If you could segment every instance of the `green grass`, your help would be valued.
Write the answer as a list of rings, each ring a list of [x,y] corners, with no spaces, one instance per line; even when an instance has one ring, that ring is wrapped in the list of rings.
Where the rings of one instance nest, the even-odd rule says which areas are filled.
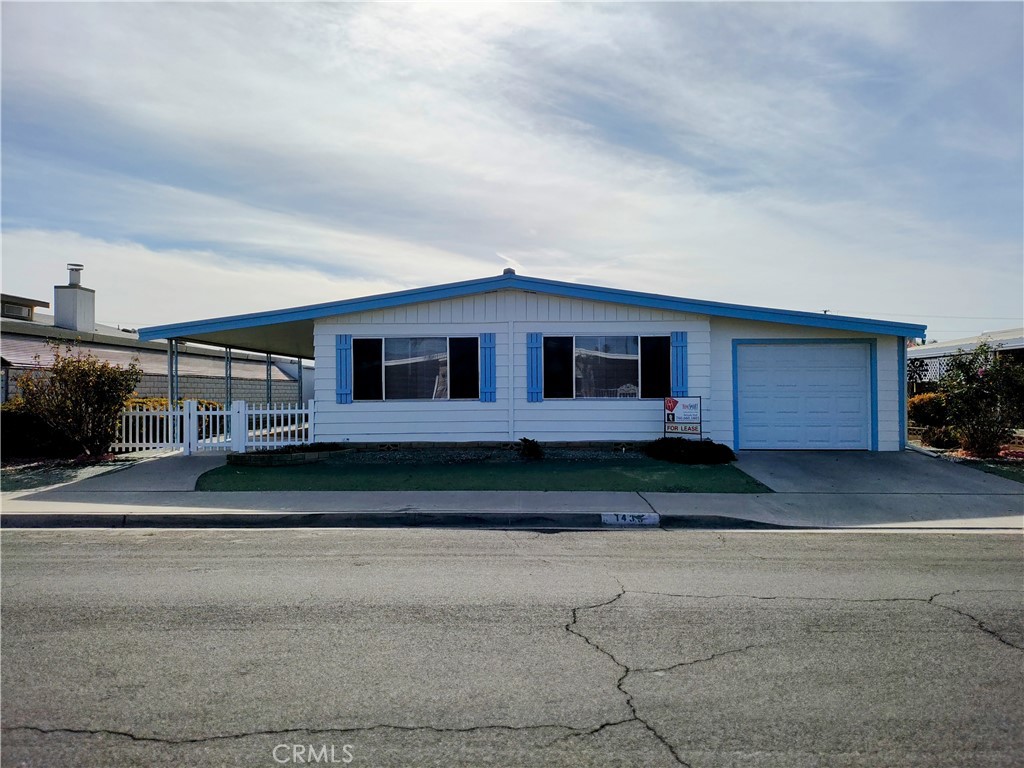
[[[451,490],[621,491],[715,493],[767,493],[768,488],[731,465],[697,466],[671,464],[644,458],[616,459],[583,462],[549,459],[533,462],[487,463],[483,462],[452,464],[437,463],[393,464],[346,463],[332,460],[310,465],[271,467],[224,466],[206,473],[197,482],[197,491],[428,491]]]
[[[967,463],[967,465],[985,472],[1022,483],[1024,483],[1024,464],[997,464],[981,461]]]

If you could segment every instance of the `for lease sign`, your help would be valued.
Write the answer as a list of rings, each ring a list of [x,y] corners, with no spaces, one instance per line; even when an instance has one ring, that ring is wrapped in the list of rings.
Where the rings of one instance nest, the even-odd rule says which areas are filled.
[[[701,435],[701,397],[683,397],[677,398],[669,397],[664,400],[664,431],[666,435],[697,436]]]

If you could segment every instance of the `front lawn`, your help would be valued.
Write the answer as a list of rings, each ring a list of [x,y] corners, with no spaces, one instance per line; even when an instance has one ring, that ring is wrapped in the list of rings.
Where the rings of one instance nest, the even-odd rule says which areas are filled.
[[[1024,483],[1024,463],[1018,462],[995,461],[973,460],[964,462],[965,465],[981,470],[985,472],[1016,481],[1020,483]]]
[[[419,453],[413,451],[368,453],[354,451],[336,455],[317,464],[272,467],[224,466],[204,474],[196,484],[199,491],[415,491],[472,490],[528,491],[620,491],[714,493],[769,493],[768,488],[731,465],[681,465],[658,461],[636,454],[552,452],[543,460],[527,461],[500,450],[475,454],[464,452],[448,453],[425,450]]]

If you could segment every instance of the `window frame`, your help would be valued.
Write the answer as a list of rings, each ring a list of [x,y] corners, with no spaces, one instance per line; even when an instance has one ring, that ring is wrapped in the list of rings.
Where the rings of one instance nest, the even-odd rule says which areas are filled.
[[[353,377],[353,403],[403,402],[408,403],[467,402],[479,401],[481,394],[481,346],[480,335],[468,334],[436,335],[424,335],[420,336],[402,335],[379,336],[375,335],[359,336],[352,335],[352,347],[350,351]],[[386,363],[384,341],[388,339],[412,339],[445,338],[446,365],[448,366],[448,381],[445,398],[387,398],[386,393]],[[451,347],[450,342],[451,338],[462,339],[471,339],[476,341],[477,394],[475,397],[451,398]],[[381,399],[355,399],[355,340],[380,341],[381,372],[380,377]]]
[[[642,397],[643,388],[642,369],[642,338],[664,338],[669,340],[669,374],[670,378],[668,390],[671,394],[671,358],[672,354],[671,339],[671,333],[639,333],[635,334],[595,333],[568,334],[554,333],[542,335],[541,344],[541,375],[542,387],[541,392],[544,401],[550,400],[564,402],[572,400],[591,401],[617,401],[625,400],[654,402],[665,399],[661,397]],[[609,337],[631,337],[637,339],[637,396],[633,398],[589,397],[578,396],[576,392],[576,377],[575,373],[576,351],[576,341],[577,337],[593,337],[598,336]],[[544,342],[549,338],[572,338],[572,389],[573,393],[571,397],[549,397],[543,387],[543,372]]]

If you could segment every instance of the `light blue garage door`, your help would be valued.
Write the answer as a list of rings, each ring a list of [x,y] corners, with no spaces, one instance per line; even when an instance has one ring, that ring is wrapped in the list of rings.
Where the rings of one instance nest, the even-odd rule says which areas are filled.
[[[738,440],[740,449],[816,449],[853,450],[869,448],[871,435],[870,353],[868,344],[739,344],[736,350]]]

